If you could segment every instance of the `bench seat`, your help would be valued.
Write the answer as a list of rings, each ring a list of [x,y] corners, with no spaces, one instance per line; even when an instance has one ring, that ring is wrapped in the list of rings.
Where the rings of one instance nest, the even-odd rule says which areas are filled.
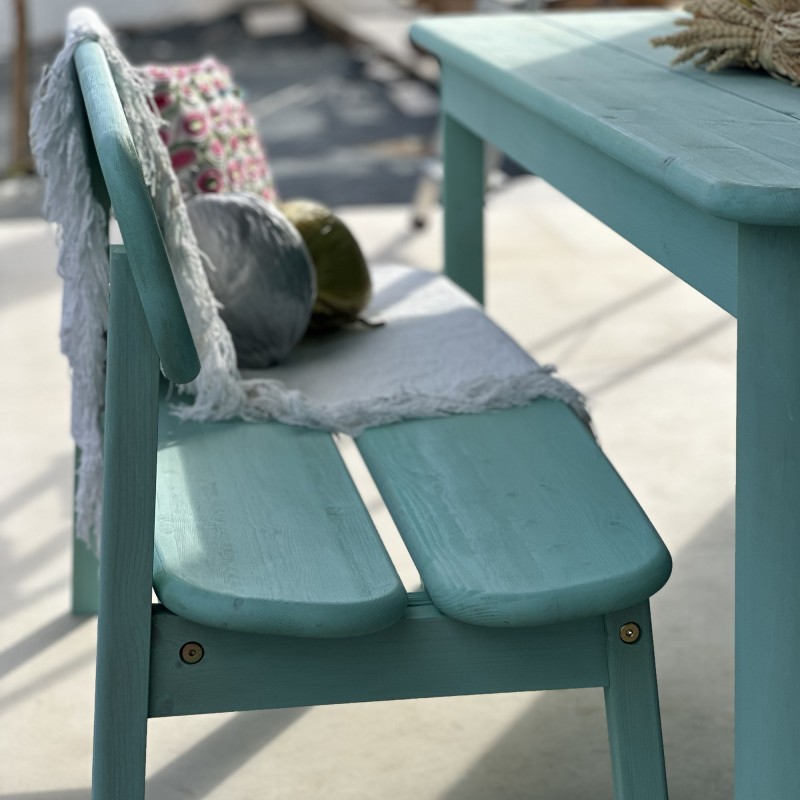
[[[661,589],[671,572],[671,556],[645,515],[584,424],[562,402],[541,398],[520,409],[409,422],[368,430],[356,442],[413,559],[429,595],[443,613],[467,623],[499,627],[534,626],[599,615],[637,604]]]
[[[170,414],[163,399],[160,412],[153,585],[162,604],[179,615],[206,625],[242,631],[313,637],[335,637],[369,633],[390,625],[403,615],[407,601],[405,590],[329,433],[268,422],[256,424],[237,421],[212,423],[183,422]]]
[[[662,586],[670,572],[670,559],[664,545],[583,424],[562,403],[540,399],[523,408],[499,412],[403,422],[369,430],[358,438],[359,447],[415,562],[433,602],[444,613],[463,622],[499,627],[537,625],[612,611],[643,601]],[[181,616],[206,625],[241,631],[312,637],[352,636],[373,632],[399,621],[407,605],[407,595],[329,434],[275,423],[181,423],[161,405],[157,485],[154,585],[161,603]]]

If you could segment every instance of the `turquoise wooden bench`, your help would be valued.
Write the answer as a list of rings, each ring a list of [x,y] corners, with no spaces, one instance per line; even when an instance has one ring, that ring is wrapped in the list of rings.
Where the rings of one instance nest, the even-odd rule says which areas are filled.
[[[584,425],[564,405],[543,399],[510,411],[406,422],[367,431],[357,443],[419,569],[426,591],[407,595],[328,433],[268,423],[178,423],[160,399],[160,369],[170,381],[185,383],[197,376],[199,365],[123,111],[100,45],[85,41],[74,55],[99,166],[95,183],[115,209],[125,245],[111,247],[111,291],[107,373],[104,520],[100,578],[93,783],[94,800],[141,800],[145,791],[146,728],[149,717],[320,704],[578,687],[604,687],[617,798],[659,800],[667,797],[648,598],[664,584],[672,567],[668,551]],[[153,586],[162,603],[150,601]]]

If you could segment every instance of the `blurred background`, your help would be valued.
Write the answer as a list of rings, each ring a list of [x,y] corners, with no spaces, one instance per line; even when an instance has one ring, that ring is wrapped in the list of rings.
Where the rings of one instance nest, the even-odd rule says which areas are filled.
[[[259,0],[243,3],[239,0],[173,0],[169,3],[151,0],[128,3],[100,0],[92,5],[116,34],[132,63],[186,61],[211,53],[230,66],[245,91],[284,197],[312,195],[327,204],[402,203],[413,197],[423,164],[435,148],[437,67],[434,61],[412,48],[407,39],[408,25],[421,15],[438,13],[505,12],[536,8],[609,7],[659,4],[659,0],[484,0]],[[0,175],[19,176],[33,171],[27,144],[27,107],[43,67],[59,49],[66,16],[75,0],[4,0],[0,28],[0,117]],[[514,165],[505,164],[508,173],[515,174]]]
[[[309,17],[300,5],[269,3],[242,9],[229,0],[168,3],[149,1],[132,3],[101,2],[94,5],[116,34],[132,63],[191,61],[211,53],[230,66],[257,121],[260,135],[267,147],[281,192],[287,197],[310,194],[327,203],[403,202],[410,197],[435,125],[437,109],[435,93],[430,85],[410,78],[408,73],[356,42],[347,43],[346,32],[326,29]],[[28,1],[29,59],[27,88],[34,86],[43,67],[57,51],[69,3],[39,3]],[[17,112],[17,120],[3,114],[0,130],[0,149],[10,170],[26,172],[25,155],[14,154],[25,147],[13,141],[23,112]],[[2,26],[0,70],[5,79],[13,73],[12,41],[7,37],[13,25]],[[3,79],[1,108],[11,109],[12,87]]]
[[[667,763],[672,800],[721,800],[732,797],[732,621],[735,352],[735,321],[543,182],[495,155],[486,212],[487,312],[543,363],[550,363],[587,395],[601,443],[654,522],[675,557],[674,575],[653,605]],[[40,216],[42,193],[24,148],[25,107],[43,67],[59,49],[71,0],[0,0],[0,453],[0,800],[85,800],[89,796],[95,620],[69,614],[73,451],[69,431],[69,373],[58,346],[61,291],[53,233]],[[371,263],[401,261],[434,270],[441,269],[441,214],[436,197],[437,65],[407,44],[408,25],[423,14],[530,11],[533,4],[478,0],[305,0],[289,3],[224,0],[100,0],[94,4],[133,63],[196,60],[209,53],[228,64],[244,89],[282,197],[310,196],[335,208],[354,233]],[[151,722],[148,796],[157,800],[414,797],[420,800],[575,800],[612,798],[602,692],[591,690],[248,713]],[[617,14],[622,4],[589,0],[559,0],[559,5],[603,8]]]

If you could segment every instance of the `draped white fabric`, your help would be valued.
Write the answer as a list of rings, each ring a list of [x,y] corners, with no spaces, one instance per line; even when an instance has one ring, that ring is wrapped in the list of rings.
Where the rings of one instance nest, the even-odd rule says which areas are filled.
[[[366,317],[385,323],[379,328],[355,327],[301,343],[283,364],[262,371],[243,371],[245,391],[266,377],[283,385],[278,396],[270,398],[266,413],[289,422],[356,434],[365,428],[406,418],[470,412],[521,405],[538,396],[560,399],[585,415],[579,393],[538,364],[484,314],[478,305],[465,292],[440,275],[404,266],[387,265],[371,268],[374,295]]]

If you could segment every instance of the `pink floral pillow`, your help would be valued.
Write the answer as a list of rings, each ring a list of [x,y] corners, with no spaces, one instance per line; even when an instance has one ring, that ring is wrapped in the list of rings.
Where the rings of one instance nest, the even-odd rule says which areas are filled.
[[[240,90],[233,81],[229,69],[209,56],[198,63],[182,65],[149,65],[142,68],[154,84],[154,101],[165,123],[160,134],[170,152],[173,166],[185,197],[212,192],[251,192],[273,202],[277,196],[266,154],[259,141],[254,121],[242,99]]]

